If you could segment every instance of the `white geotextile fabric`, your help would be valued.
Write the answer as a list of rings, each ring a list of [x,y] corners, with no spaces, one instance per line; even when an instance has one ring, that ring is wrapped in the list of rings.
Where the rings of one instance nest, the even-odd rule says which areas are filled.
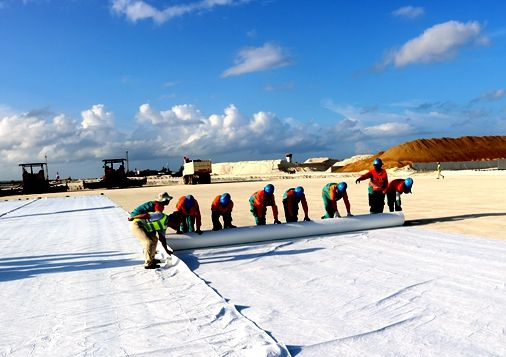
[[[0,311],[0,355],[7,356],[155,356],[287,356],[286,349],[242,315],[188,269],[186,265],[174,257],[171,267],[155,270],[144,270],[141,255],[142,247],[128,230],[127,213],[104,196],[83,196],[81,197],[41,199],[0,218],[0,288],[3,307]],[[7,211],[5,202],[0,202],[0,211]]]
[[[489,240],[404,227],[400,227],[316,238],[280,241],[182,252],[178,254],[197,274],[233,304],[239,307],[242,313],[287,346],[293,356],[506,356],[506,242]]]

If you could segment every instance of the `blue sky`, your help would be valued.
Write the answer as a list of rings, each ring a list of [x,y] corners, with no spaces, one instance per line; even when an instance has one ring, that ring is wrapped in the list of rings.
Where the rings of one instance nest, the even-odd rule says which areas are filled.
[[[357,154],[374,153],[400,143],[418,138],[471,135],[506,135],[506,17],[506,3],[499,1],[445,1],[437,2],[371,1],[205,0],[186,1],[124,0],[0,0],[0,160],[2,180],[20,178],[18,163],[40,161],[47,155],[51,171],[59,171],[62,176],[89,177],[100,175],[100,159],[123,157],[128,149],[131,167],[158,168],[165,164],[177,170],[183,156],[224,161],[283,158],[286,152],[292,152],[297,162],[316,155],[342,159]]]

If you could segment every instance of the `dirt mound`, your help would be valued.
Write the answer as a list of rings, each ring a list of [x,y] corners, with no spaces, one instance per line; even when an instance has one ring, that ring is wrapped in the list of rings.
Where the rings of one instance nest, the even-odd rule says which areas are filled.
[[[506,158],[506,136],[465,136],[458,138],[444,138],[420,139],[408,142],[391,148],[383,152],[376,153],[373,157],[380,157],[384,164],[384,168],[394,168],[410,165],[414,162],[478,161],[485,160],[501,159]],[[366,159],[351,163],[337,170],[339,172],[356,172],[370,169],[372,166],[372,158],[366,158]]]

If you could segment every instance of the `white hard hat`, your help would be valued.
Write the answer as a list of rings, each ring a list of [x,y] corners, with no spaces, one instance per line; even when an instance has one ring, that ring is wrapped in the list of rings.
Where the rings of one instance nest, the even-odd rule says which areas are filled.
[[[168,192],[162,192],[164,193],[159,193],[156,199],[157,202],[165,203],[169,203],[172,198],[174,198],[167,193]]]

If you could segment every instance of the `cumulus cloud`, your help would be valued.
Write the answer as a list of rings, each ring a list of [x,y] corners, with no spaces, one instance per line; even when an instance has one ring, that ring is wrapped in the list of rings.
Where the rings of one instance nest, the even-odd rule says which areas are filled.
[[[157,23],[162,24],[175,18],[196,12],[210,10],[219,6],[230,6],[246,2],[248,0],[203,0],[190,3],[170,5],[170,6],[160,9],[152,5],[145,1],[139,0],[112,0],[111,10],[117,14],[122,15],[134,22],[150,19]]]
[[[266,43],[260,47],[247,47],[240,50],[235,60],[235,65],[227,69],[222,73],[222,77],[234,76],[248,73],[267,70],[286,66],[291,64],[292,61],[286,50],[272,43]]]
[[[483,28],[477,21],[472,21],[465,23],[454,21],[449,21],[444,23],[438,24],[426,30],[419,36],[407,42],[399,49],[390,51],[385,57],[382,63],[378,65],[378,69],[382,69],[389,65],[393,65],[396,67],[402,67],[413,64],[420,63],[432,63],[447,60],[455,57],[458,53],[460,49],[470,45],[481,45],[488,44],[489,40],[486,36],[482,35]]]
[[[97,128],[110,128],[114,126],[114,114],[110,112],[106,112],[104,104],[97,104],[91,108],[82,112],[81,114],[83,119],[81,125],[85,130],[92,127]]]
[[[399,17],[412,19],[417,18],[424,15],[425,11],[423,7],[405,6],[404,6],[392,12],[393,17]]]

